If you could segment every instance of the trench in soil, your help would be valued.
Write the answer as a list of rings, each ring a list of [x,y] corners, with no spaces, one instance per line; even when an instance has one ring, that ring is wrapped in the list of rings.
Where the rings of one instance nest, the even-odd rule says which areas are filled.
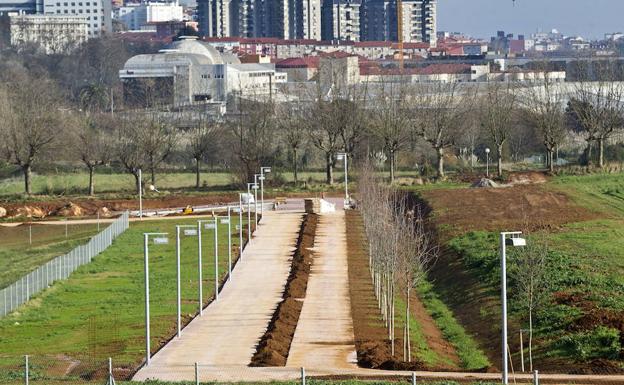
[[[314,241],[318,220],[318,214],[306,214],[300,229],[296,247],[292,259],[290,272],[281,301],[274,313],[267,330],[260,340],[255,353],[252,358],[250,366],[285,366],[296,328],[303,305],[303,300],[306,294],[307,285],[313,261],[313,253],[311,249],[314,245]]]

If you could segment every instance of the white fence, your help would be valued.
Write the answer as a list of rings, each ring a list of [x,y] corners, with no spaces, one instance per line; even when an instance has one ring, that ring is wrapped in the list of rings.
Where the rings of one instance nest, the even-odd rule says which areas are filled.
[[[107,228],[92,238],[87,244],[79,246],[66,254],[55,258],[20,279],[8,287],[0,291],[0,317],[8,314],[21,305],[27,302],[31,297],[50,286],[56,281],[65,279],[79,267],[90,262],[93,258],[111,245],[113,241],[129,227],[129,213],[125,212]]]

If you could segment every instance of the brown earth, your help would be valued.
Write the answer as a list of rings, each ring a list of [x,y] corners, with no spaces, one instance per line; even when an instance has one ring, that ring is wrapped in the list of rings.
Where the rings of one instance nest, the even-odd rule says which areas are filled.
[[[387,331],[378,309],[369,270],[367,245],[360,213],[355,210],[348,210],[346,216],[350,298],[358,363],[360,367],[380,369],[399,370],[456,370],[459,366],[459,359],[453,346],[445,340],[442,334],[418,297],[412,296],[410,302],[412,311],[411,315],[416,318],[421,327],[427,343],[430,348],[441,357],[458,365],[454,367],[445,366],[429,367],[420,361],[404,362],[397,356],[402,354],[401,348],[403,343],[401,331],[401,327],[397,325],[397,332],[400,336],[395,341],[397,349],[396,356],[392,356]]]
[[[275,312],[266,332],[261,339],[251,362],[250,366],[285,366],[292,341],[303,305],[303,300],[306,294],[307,285],[313,261],[313,253],[311,249],[314,245],[314,240],[319,217],[315,214],[307,214],[301,226],[296,249],[293,254],[291,270],[283,296],[283,300],[278,306]]]
[[[558,228],[563,224],[599,218],[597,214],[575,204],[563,193],[549,191],[540,185],[520,185],[513,187],[505,188],[438,190],[423,192],[422,196],[433,210],[433,218],[438,227],[443,226],[451,235],[471,230],[487,230],[496,231],[519,229],[552,228]]]

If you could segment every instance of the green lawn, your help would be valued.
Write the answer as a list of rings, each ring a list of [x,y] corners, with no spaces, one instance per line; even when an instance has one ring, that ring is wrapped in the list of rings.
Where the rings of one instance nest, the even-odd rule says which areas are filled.
[[[581,176],[559,176],[554,178],[546,186],[568,194],[574,201],[580,205],[595,211],[604,213],[621,215],[624,214],[624,174],[593,174]]]
[[[26,354],[54,363],[46,366],[63,366],[63,362],[78,362],[78,372],[91,370],[80,366],[80,362],[91,362],[112,356],[119,365],[130,368],[136,366],[145,357],[144,324],[143,232],[167,232],[171,235],[169,245],[150,245],[151,344],[153,349],[172,335],[175,327],[176,299],[175,224],[196,224],[195,220],[180,218],[179,222],[172,220],[133,222],[128,230],[117,239],[111,247],[94,259],[92,263],[81,267],[66,280],[59,282],[7,317],[0,319],[0,373],[13,366],[17,357]],[[181,265],[182,285],[182,314],[186,319],[198,310],[197,237],[183,237]],[[203,243],[204,300],[208,301],[213,294],[215,279],[212,230],[204,230]],[[227,271],[227,225],[220,225],[219,238],[219,279],[223,280]],[[238,244],[238,236],[234,232],[233,243]],[[232,223],[234,230],[237,218]]]
[[[68,225],[66,238],[66,227],[61,225],[23,225],[15,227],[8,227],[0,226],[0,289],[8,286],[18,279],[54,258],[70,251],[77,246],[86,243],[93,235],[97,234],[97,225]],[[32,234],[32,244],[29,242]],[[101,229],[106,227],[102,224]]]

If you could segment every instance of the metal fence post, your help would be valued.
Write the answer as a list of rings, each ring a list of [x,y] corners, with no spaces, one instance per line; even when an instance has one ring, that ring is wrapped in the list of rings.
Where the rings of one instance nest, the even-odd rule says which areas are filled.
[[[112,369],[112,358],[109,357],[108,360],[108,380],[106,385],[115,385],[115,382]]]
[[[412,385],[416,385],[416,373],[414,372],[412,372],[411,379],[411,383]]]
[[[199,363],[195,362],[195,384],[198,385],[199,385],[199,377],[198,368],[198,364]]]
[[[24,379],[25,381],[25,385],[29,385],[29,356],[27,355],[24,356],[25,360],[25,374]]]
[[[533,385],[539,385],[539,375],[538,370],[535,370],[533,376]]]
[[[305,368],[303,367],[301,367],[301,385],[306,385],[306,377]]]

